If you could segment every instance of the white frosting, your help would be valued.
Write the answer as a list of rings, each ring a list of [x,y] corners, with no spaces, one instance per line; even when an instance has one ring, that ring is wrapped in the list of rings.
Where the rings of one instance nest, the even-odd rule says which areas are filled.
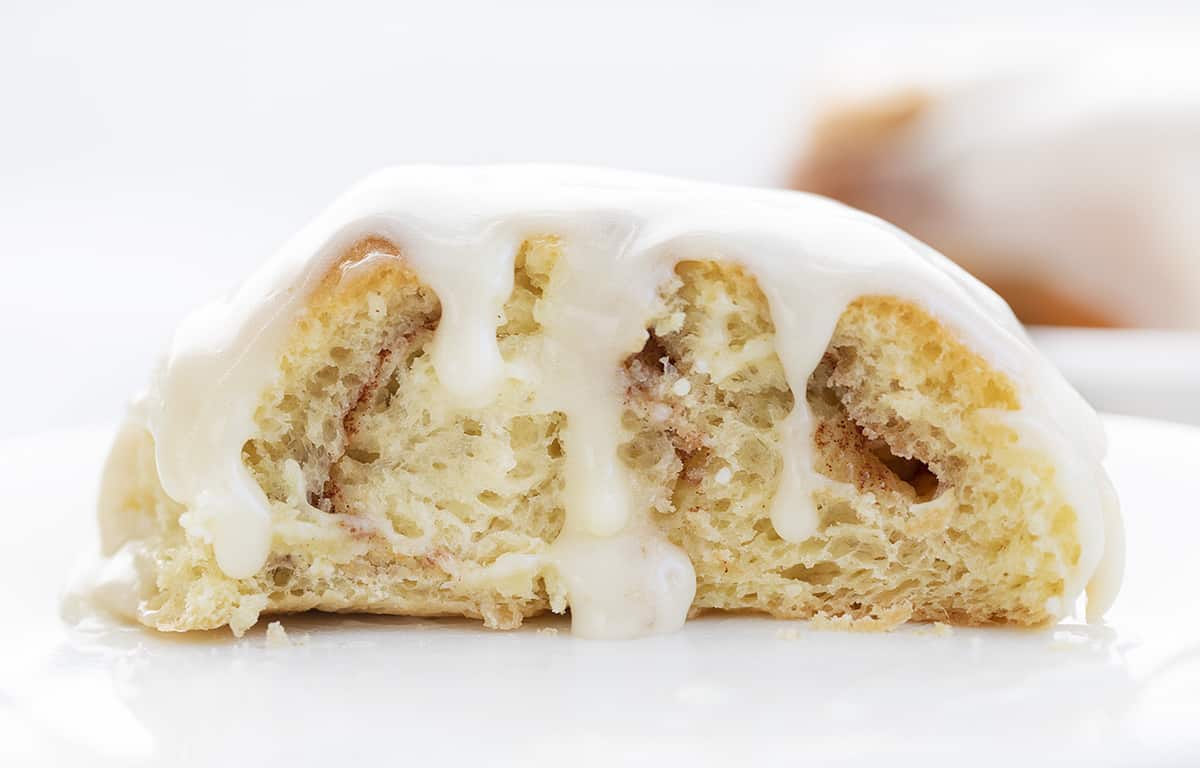
[[[1094,413],[1035,351],[1001,300],[930,249],[885,223],[824,199],[793,192],[740,189],[601,170],[543,167],[411,168],[382,171],[354,188],[294,238],[233,297],[186,320],[136,417],[154,434],[159,474],[166,492],[188,508],[181,521],[190,533],[211,541],[220,567],[232,578],[246,577],[261,569],[270,551],[271,529],[267,500],[241,462],[241,447],[254,433],[255,404],[273,379],[290,324],[309,292],[351,244],[369,235],[386,238],[442,301],[431,357],[440,382],[465,408],[486,405],[507,376],[534,377],[537,410],[564,412],[566,527],[542,563],[558,574],[577,632],[590,636],[623,637],[679,628],[695,594],[695,574],[685,554],[660,536],[630,500],[629,481],[616,449],[627,437],[621,425],[623,395],[617,373],[624,358],[642,349],[647,325],[660,303],[658,291],[680,259],[723,259],[741,262],[759,278],[776,326],[776,346],[797,404],[783,426],[783,472],[770,517],[781,538],[801,542],[817,529],[812,491],[829,481],[812,469],[812,421],[803,394],[844,307],[860,294],[890,294],[917,301],[1018,385],[1021,413],[999,415],[1057,463],[1057,479],[1077,512],[1084,555],[1065,589],[1063,613],[1090,581],[1089,613],[1099,616],[1115,595],[1120,573],[1120,522],[1103,470],[1104,436]],[[546,334],[536,370],[509,371],[495,343],[502,305],[512,289],[513,261],[523,239],[548,233],[560,236],[564,247],[553,286],[536,309]]]

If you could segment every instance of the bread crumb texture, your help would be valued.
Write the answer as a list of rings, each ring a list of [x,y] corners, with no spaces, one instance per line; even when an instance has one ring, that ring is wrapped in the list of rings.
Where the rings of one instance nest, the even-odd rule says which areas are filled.
[[[279,648],[290,647],[292,643],[283,625],[280,621],[271,621],[267,627],[265,637],[265,643],[268,648]]]
[[[613,372],[613,385],[625,393],[623,460],[634,479],[634,497],[662,532],[692,558],[698,582],[692,614],[710,610],[754,611],[840,629],[885,630],[910,620],[965,624],[1044,624],[1080,554],[1075,513],[1055,486],[1053,465],[995,416],[1020,406],[1013,386],[917,305],[886,296],[863,296],[847,306],[804,393],[790,391],[778,358],[769,307],[752,274],[730,262],[679,262],[648,327],[646,346]],[[125,456],[121,529],[138,531],[155,583],[138,611],[143,623],[165,631],[228,627],[240,635],[264,613],[320,611],[475,617],[491,628],[507,629],[548,610],[556,585],[540,559],[564,526],[562,413],[536,411],[532,383],[514,376],[490,406],[465,410],[449,403],[427,353],[441,314],[438,297],[409,270],[393,244],[370,238],[355,245],[329,273],[298,318],[256,414],[257,433],[243,447],[242,459],[270,500],[273,523],[272,553],[261,571],[248,579],[229,579],[218,567],[210,544],[187,534],[178,522],[183,509],[158,485],[151,435]],[[815,469],[833,481],[815,492],[820,528],[805,542],[786,542],[774,532],[768,511],[781,469],[779,426],[801,396],[815,413]],[[515,260],[514,288],[496,333],[511,370],[534,370],[542,339],[538,304],[555,292],[562,241],[550,236],[526,240]],[[395,256],[363,271],[347,265],[380,251]]]

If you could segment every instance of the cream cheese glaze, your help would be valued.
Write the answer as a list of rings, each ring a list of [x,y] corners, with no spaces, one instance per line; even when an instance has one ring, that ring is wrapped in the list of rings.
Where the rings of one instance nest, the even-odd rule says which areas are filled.
[[[890,294],[918,302],[1017,385],[1022,409],[1016,414],[996,414],[1055,461],[1058,481],[1077,514],[1083,553],[1055,614],[1065,614],[1086,586],[1089,618],[1099,618],[1115,596],[1124,559],[1119,512],[1101,464],[1106,446],[1099,419],[1032,346],[1004,302],[938,254],[882,221],[830,201],[801,193],[736,188],[594,169],[530,166],[493,167],[409,167],[383,171],[358,184],[289,242],[229,300],[210,306],[184,321],[147,393],[131,412],[130,421],[152,432],[163,489],[187,509],[180,521],[189,533],[211,542],[220,568],[231,578],[249,577],[263,566],[270,552],[271,524],[267,500],[241,461],[242,446],[255,433],[254,414],[260,396],[273,380],[290,325],[311,291],[352,243],[373,235],[394,243],[406,263],[437,293],[443,307],[431,354],[439,381],[465,408],[486,405],[509,376],[533,379],[537,408],[565,413],[565,528],[544,559],[499,560],[493,568],[552,568],[565,588],[576,633],[617,638],[679,628],[695,593],[695,576],[686,554],[660,536],[630,501],[629,481],[620,460],[622,392],[615,374],[626,357],[642,349],[661,286],[681,259],[737,260],[758,277],[776,326],[777,351],[793,392],[803,393],[845,305],[862,294]],[[514,260],[523,239],[546,233],[562,238],[561,285],[537,307],[546,338],[535,370],[513,370],[499,353],[495,332],[512,285]],[[812,417],[801,396],[783,427],[784,469],[770,517],[781,538],[800,542],[817,529],[812,490],[829,481],[811,468]],[[387,254],[372,254],[349,269],[366,269]]]

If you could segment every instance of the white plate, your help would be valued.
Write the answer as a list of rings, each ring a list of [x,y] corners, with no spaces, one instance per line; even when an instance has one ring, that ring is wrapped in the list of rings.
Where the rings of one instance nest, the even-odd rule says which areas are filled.
[[[811,630],[801,623],[747,617],[697,620],[675,635],[612,643],[575,640],[563,620],[536,622],[522,631],[496,634],[466,622],[385,618],[296,617],[283,620],[293,644],[272,647],[261,627],[237,641],[224,631],[179,637],[94,622],[73,629],[59,620],[56,596],[78,554],[91,546],[93,486],[108,435],[62,432],[0,445],[5,496],[0,598],[8,615],[0,641],[0,765],[53,764],[185,765],[436,764],[471,761],[485,765],[748,764],[830,764],[919,763],[1138,765],[1200,765],[1200,608],[1195,567],[1200,489],[1200,429],[1110,416],[1111,470],[1123,500],[1129,543],[1127,581],[1104,627],[1065,623],[1051,631],[955,630],[945,636],[917,626],[882,636]]]

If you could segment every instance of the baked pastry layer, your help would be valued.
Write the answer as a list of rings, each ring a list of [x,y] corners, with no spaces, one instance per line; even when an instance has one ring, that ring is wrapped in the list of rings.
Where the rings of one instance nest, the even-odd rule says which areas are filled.
[[[571,610],[576,631],[594,636],[627,636],[676,628],[690,614],[710,609],[747,610],[882,629],[910,620],[1038,625],[1064,615],[1089,579],[1098,585],[1088,609],[1100,612],[1119,574],[1119,526],[1098,458],[1094,417],[1034,353],[1005,309],[936,256],[876,221],[807,196],[735,190],[595,171],[407,169],[375,177],[336,206],[233,302],[183,330],[149,397],[136,407],[110,458],[100,511],[105,552],[115,565],[98,592],[150,626],[173,631],[229,625],[238,634],[266,613],[311,610],[470,616],[504,629],[545,610]],[[413,203],[419,193],[446,199]]]

